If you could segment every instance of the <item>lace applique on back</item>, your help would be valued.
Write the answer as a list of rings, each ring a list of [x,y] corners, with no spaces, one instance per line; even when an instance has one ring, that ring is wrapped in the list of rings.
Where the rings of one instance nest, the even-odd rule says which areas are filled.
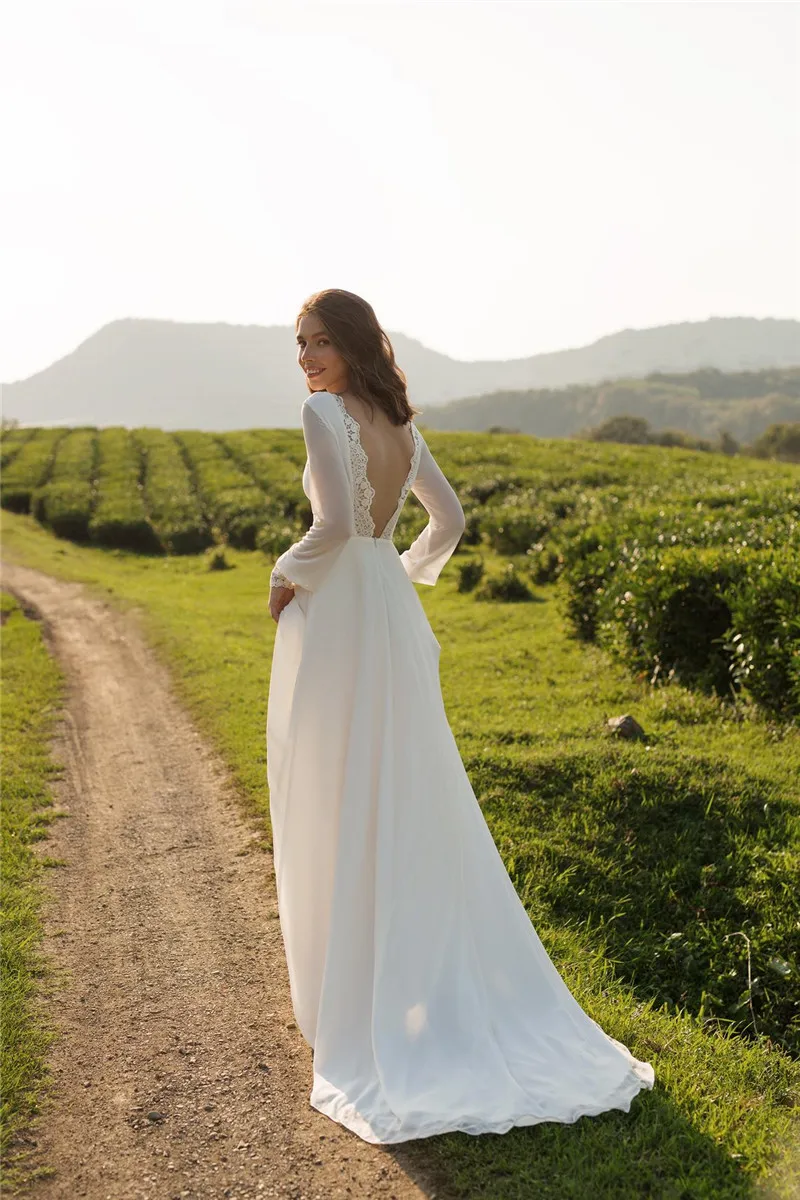
[[[354,520],[356,536],[375,537],[375,526],[371,512],[371,506],[375,496],[375,491],[370,482],[367,473],[368,457],[361,441],[359,423],[348,411],[340,395],[333,393],[337,400],[343,417],[347,433],[354,490]],[[414,446],[411,463],[394,512],[381,534],[379,540],[391,540],[395,527],[418,467],[421,447],[421,442],[415,425],[412,420],[411,427]]]

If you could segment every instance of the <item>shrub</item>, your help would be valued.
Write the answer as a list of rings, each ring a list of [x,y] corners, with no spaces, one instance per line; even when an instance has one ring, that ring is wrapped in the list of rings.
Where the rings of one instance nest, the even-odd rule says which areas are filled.
[[[767,709],[779,715],[800,714],[800,554],[792,547],[783,547],[771,560],[762,556],[745,579],[732,584],[725,597],[731,613],[731,628],[724,646],[731,659],[731,674],[736,684],[746,689],[753,699]]]
[[[232,569],[234,564],[230,563],[226,556],[224,546],[218,545],[213,545],[206,550],[204,558],[206,569],[212,571]]]
[[[800,714],[800,558],[794,545],[788,545],[769,556],[758,549],[710,547],[704,548],[671,548],[652,558],[644,556],[636,571],[617,571],[606,577],[599,589],[597,641],[633,666],[648,671],[653,682],[667,673],[678,677],[683,684],[724,695],[745,689],[761,706],[783,717]]]
[[[550,514],[540,511],[504,504],[486,510],[482,518],[482,526],[490,545],[500,554],[511,554],[524,553],[534,544],[540,541],[549,531],[552,519]]]
[[[35,517],[43,524],[49,527],[56,536],[76,541],[84,541],[88,539],[88,526],[93,500],[93,491],[90,484],[72,481],[63,481],[49,484],[34,494]]]
[[[520,576],[514,563],[508,563],[501,572],[489,575],[474,594],[476,599],[484,600],[519,601],[528,601],[533,599],[533,595],[530,589]]]
[[[461,489],[462,494],[468,496],[482,505],[492,498],[514,490],[523,485],[524,481],[522,476],[514,475],[510,476],[494,476],[471,481]]]
[[[563,554],[551,543],[537,542],[527,550],[530,577],[535,585],[542,585],[555,581],[560,574],[565,560]]]
[[[592,641],[596,638],[602,598],[609,581],[617,565],[619,551],[617,543],[620,536],[610,524],[594,524],[575,531],[564,547],[565,562],[563,571],[568,585],[565,601],[565,614],[574,631],[581,640]]]
[[[31,509],[35,518],[48,527],[58,536],[83,542],[89,538],[89,526],[94,500],[93,483],[97,449],[97,430],[93,427],[83,427],[70,430],[57,442],[47,482],[35,490],[32,496]]]
[[[565,577],[565,613],[577,635],[588,640],[596,639],[635,669],[650,671],[652,681],[671,671],[687,685],[727,695],[752,679],[751,698],[778,713],[799,712],[796,686],[796,574],[789,565],[800,558],[800,524],[797,492],[768,480],[749,481],[735,474],[727,479],[710,479],[702,486],[692,477],[670,495],[654,485],[643,499],[617,489],[593,508],[601,519],[587,520],[588,509],[579,507],[546,539],[561,556],[560,573]],[[760,599],[744,599],[773,558],[781,580],[760,586]],[[734,602],[740,607],[742,627],[737,629],[733,614]]]
[[[5,470],[20,451],[25,443],[30,440],[37,430],[30,428],[21,428],[16,426],[2,428],[2,437],[0,443],[0,469]]]
[[[716,548],[693,548],[673,547],[653,557],[644,555],[636,572],[618,571],[611,575],[602,593],[596,640],[637,667],[648,670],[653,681],[666,673],[677,675],[682,683],[724,695],[731,690],[731,657],[723,642],[731,623],[731,611],[725,595],[733,582],[746,578],[752,556]]]
[[[264,491],[235,463],[218,438],[211,434],[197,431],[183,431],[174,435],[182,448],[195,485],[207,514],[220,529],[231,545],[246,549],[254,549],[258,532],[270,518],[269,505]]]
[[[471,558],[459,565],[459,577],[457,589],[460,593],[468,592],[474,589],[483,577],[485,568],[482,558]]]
[[[52,429],[42,428],[35,430],[33,436],[23,446],[3,474],[0,483],[0,502],[5,509],[20,513],[30,513],[34,492],[49,479],[57,446],[67,433],[63,428]]]
[[[191,478],[180,447],[171,433],[147,427],[133,430],[133,440],[143,457],[144,497],[151,523],[163,548],[172,555],[199,553],[212,543],[212,536],[199,499],[194,490]]]
[[[244,430],[227,432],[217,436],[217,440],[237,466],[263,490],[266,508],[270,518],[278,520],[304,513],[310,525],[311,515],[302,486],[302,469],[305,459],[305,453],[299,463],[297,458],[296,435],[302,437],[299,431]],[[286,433],[294,434],[295,438],[287,444]]]
[[[147,515],[141,481],[143,466],[141,450],[127,429],[119,426],[110,426],[99,431],[98,446],[97,502],[89,529],[92,540],[101,545],[141,552],[157,552],[163,550],[159,539]]]
[[[256,535],[255,543],[258,550],[270,557],[277,557],[302,537],[307,529],[298,522],[285,522],[270,522],[261,527]]]

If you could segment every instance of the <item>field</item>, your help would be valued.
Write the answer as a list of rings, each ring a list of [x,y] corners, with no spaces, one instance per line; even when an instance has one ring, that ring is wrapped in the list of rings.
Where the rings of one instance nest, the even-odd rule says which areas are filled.
[[[654,446],[629,447],[578,441],[548,441],[517,434],[428,433],[431,446],[463,500],[468,520],[461,550],[475,549],[462,565],[458,587],[483,599],[531,600],[531,586],[565,579],[568,621],[580,638],[594,641],[651,678],[677,678],[707,693],[747,697],[779,717],[800,717],[800,471],[796,466]],[[277,555],[307,529],[312,513],[299,481],[304,454],[300,430],[252,430],[220,434],[83,427],[72,429],[11,429],[2,437],[0,503],[9,511],[32,514],[56,535],[77,543],[134,550],[150,555],[194,553],[220,545]],[[395,541],[406,545],[425,523],[425,514],[412,495],[401,516]],[[499,569],[486,573],[485,550],[503,557]]]
[[[44,837],[53,813],[48,785],[57,772],[47,753],[47,740],[53,730],[56,715],[64,699],[62,671],[45,649],[37,623],[27,620],[16,601],[4,592],[0,597],[0,644],[3,682],[0,710],[3,743],[2,838],[1,842],[3,935],[2,940],[2,996],[3,1024],[2,1059],[3,1097],[0,1117],[4,1152],[11,1133],[23,1124],[41,1080],[42,1065],[53,1035],[36,1015],[38,993],[44,968],[40,951],[38,910],[41,899],[41,861],[33,857],[32,844]],[[3,1153],[3,1184],[7,1187],[13,1175]]]
[[[434,589],[418,589],[440,643],[444,700],[456,740],[495,841],[540,935],[577,998],[604,1028],[656,1067],[656,1090],[639,1098],[636,1118],[615,1114],[570,1128],[544,1126],[488,1140],[449,1135],[420,1150],[448,1181],[443,1196],[584,1198],[588,1185],[597,1196],[721,1197],[754,1195],[769,1176],[769,1196],[791,1196],[798,1165],[787,1156],[800,1090],[800,916],[796,894],[800,781],[797,467],[654,447],[629,448],[498,434],[430,433],[425,437],[468,511],[465,538]],[[306,528],[310,515],[298,481],[304,457],[301,432],[264,430],[222,435],[106,430],[16,431],[3,439],[4,557],[91,585],[140,617],[195,720],[233,766],[245,804],[268,824],[264,731],[273,625],[266,608],[269,569],[278,553]],[[645,737],[631,742],[611,735],[607,721],[626,712],[635,717]],[[424,522],[425,514],[411,501],[394,539],[402,549]]]

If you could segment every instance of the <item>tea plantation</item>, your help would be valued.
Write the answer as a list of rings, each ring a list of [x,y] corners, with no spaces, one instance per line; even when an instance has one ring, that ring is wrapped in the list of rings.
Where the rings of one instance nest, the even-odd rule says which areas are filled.
[[[675,678],[702,691],[734,696],[745,693],[768,711],[786,718],[800,716],[800,467],[664,447],[536,439],[523,434],[427,433],[429,445],[464,503],[468,523],[458,553],[460,591],[499,601],[530,601],[533,587],[563,578],[570,624],[581,639],[594,641],[652,679]],[[84,427],[71,429],[12,429],[3,434],[0,499],[5,509],[30,514],[60,538],[151,554],[195,554],[215,544],[260,551],[273,560],[308,528],[312,512],[299,482],[305,454],[301,430],[254,430],[225,433]],[[424,525],[427,516],[412,493],[400,520],[394,540],[402,549]],[[487,571],[486,552],[491,552],[494,568]]]
[[[662,1197],[751,1197],[768,1177],[771,1197],[795,1195],[797,1162],[792,1150],[800,1098],[800,837],[800,470],[797,466],[662,447],[537,439],[522,434],[425,432],[426,441],[462,500],[468,519],[462,542],[435,587],[418,589],[441,646],[441,680],[448,719],[492,836],[536,929],[576,998],[601,1026],[655,1066],[656,1086],[629,1115],[615,1113],[571,1127],[543,1126],[493,1140],[443,1137],[419,1149],[439,1164],[448,1195],[494,1200]],[[194,719],[231,766],[245,806],[260,817],[269,844],[264,729],[274,626],[267,610],[269,572],[276,556],[306,529],[312,516],[300,482],[305,453],[301,430],[255,430],[222,434],[86,428],[7,431],[2,441],[3,556],[95,589],[140,621]],[[425,525],[426,513],[411,495],[394,538],[400,549]],[[614,736],[607,721],[629,712],[644,729],[638,740]]]

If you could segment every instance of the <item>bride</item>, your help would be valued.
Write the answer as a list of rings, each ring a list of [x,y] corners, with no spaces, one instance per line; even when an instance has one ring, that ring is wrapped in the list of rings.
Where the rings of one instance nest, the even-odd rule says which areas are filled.
[[[478,1134],[629,1108],[634,1095],[654,1084],[654,1069],[605,1033],[575,1000],[546,952],[512,884],[472,789],[444,710],[439,675],[439,646],[414,585],[434,585],[464,531],[464,510],[415,424],[403,373],[370,304],[352,293],[330,288],[307,299],[296,322],[298,359],[310,390],[300,409],[307,454],[302,483],[314,516],[307,534],[278,557],[271,575],[269,611],[277,623],[267,713],[267,769],[279,914],[297,1026],[313,1050],[311,1105],[371,1143],[393,1143],[454,1131]],[[429,522],[407,550],[399,553],[392,535],[410,490],[427,510]]]

